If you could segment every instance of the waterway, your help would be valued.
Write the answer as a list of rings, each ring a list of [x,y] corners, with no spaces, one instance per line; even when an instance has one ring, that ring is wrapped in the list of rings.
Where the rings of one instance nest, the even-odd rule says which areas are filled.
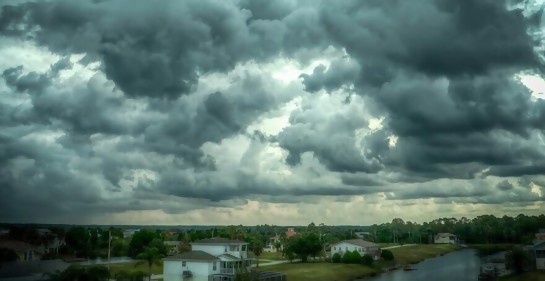
[[[486,261],[477,255],[477,251],[473,249],[466,249],[457,251],[438,257],[429,259],[411,266],[416,270],[408,271],[398,270],[384,273],[376,277],[363,279],[360,281],[422,281],[420,280],[429,281],[437,280],[444,281],[453,281],[468,280],[466,281],[478,280],[478,276],[480,271],[480,265]]]

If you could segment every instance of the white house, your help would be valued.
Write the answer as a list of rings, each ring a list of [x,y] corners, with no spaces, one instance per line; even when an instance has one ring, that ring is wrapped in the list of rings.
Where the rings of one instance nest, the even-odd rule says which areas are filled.
[[[351,240],[345,240],[335,244],[331,245],[331,256],[338,253],[342,256],[348,251],[352,252],[356,251],[362,256],[368,254],[372,256],[377,261],[380,257],[380,246],[372,242],[366,241],[362,239],[353,239]]]
[[[536,269],[541,270],[545,270],[545,240],[534,245],[533,248],[535,252],[536,264]]]
[[[458,240],[456,235],[449,233],[438,233],[438,234],[434,236],[434,243],[439,244],[456,244]]]
[[[251,271],[251,258],[248,257],[248,243],[237,240],[233,240],[222,238],[208,238],[191,243],[192,251],[169,257],[164,259],[163,270],[163,275],[164,281],[184,281],[188,280],[195,281],[230,281],[234,280],[235,274],[240,271]]]

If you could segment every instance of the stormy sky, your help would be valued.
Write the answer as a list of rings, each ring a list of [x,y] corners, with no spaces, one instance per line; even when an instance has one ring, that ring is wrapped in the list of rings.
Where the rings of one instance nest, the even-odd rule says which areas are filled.
[[[415,1],[387,0],[225,0],[186,0],[144,1],[120,0],[37,1],[3,0],[0,15],[0,222],[130,224],[306,224],[310,222],[332,224],[373,224],[399,217],[417,222],[447,216],[540,214],[545,209],[545,53],[544,2],[495,0],[437,0]]]

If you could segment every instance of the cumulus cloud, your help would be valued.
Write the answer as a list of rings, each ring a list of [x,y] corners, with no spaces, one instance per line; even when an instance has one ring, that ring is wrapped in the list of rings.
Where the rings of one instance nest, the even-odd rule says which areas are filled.
[[[250,221],[261,221],[260,206],[284,218],[298,214],[313,221],[315,205],[320,205],[325,217],[335,222],[344,216],[327,213],[345,202],[345,217],[354,213],[359,203],[376,212],[384,205],[391,209],[381,217],[416,210],[414,205],[427,204],[429,210],[460,215],[460,206],[471,206],[475,214],[493,205],[510,214],[519,210],[529,211],[543,203],[541,191],[545,152],[545,101],[521,83],[520,75],[542,76],[543,69],[541,8],[527,5],[509,6],[510,2],[493,0],[473,1],[433,0],[411,3],[400,1],[314,1],[300,0],[266,1],[165,1],[162,6],[144,1],[13,1],[3,4],[0,11],[0,149],[1,221],[40,221],[35,209],[48,210],[48,222],[105,221],[109,214],[119,223],[125,218],[160,216],[164,222],[186,222],[177,215],[203,220],[213,212],[225,212],[225,224],[243,211],[256,213]]]

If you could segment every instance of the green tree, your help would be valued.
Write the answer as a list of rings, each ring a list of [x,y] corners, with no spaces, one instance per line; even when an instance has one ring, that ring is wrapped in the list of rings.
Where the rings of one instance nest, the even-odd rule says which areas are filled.
[[[76,256],[87,257],[90,247],[89,243],[90,237],[89,231],[83,227],[72,227],[66,232],[65,241],[67,246],[73,251]]]
[[[389,250],[386,249],[381,251],[381,257],[385,260],[389,261],[394,259],[394,257],[393,253]]]
[[[160,265],[161,263],[161,258],[163,257],[157,248],[153,247],[146,247],[143,252],[142,252],[135,257],[140,260],[141,260],[141,262],[136,264],[139,264],[143,262],[147,264],[148,266],[148,276],[150,281],[151,279],[151,271],[152,265]]]
[[[508,268],[512,269],[515,273],[519,274],[525,271],[525,269],[529,266],[530,258],[527,252],[523,249],[519,247],[514,247],[511,251],[507,252],[506,256],[506,260]]]
[[[0,247],[0,262],[9,262],[16,261],[18,258],[18,254],[17,256],[16,252],[11,249],[6,248],[2,247],[1,249]]]
[[[361,263],[362,261],[362,257],[358,251],[356,250],[354,250],[351,255],[352,256],[351,261],[352,259],[352,263],[357,264]]]
[[[253,254],[256,256],[256,267],[259,267],[259,258],[263,251],[264,243],[263,245],[262,236],[258,233],[257,232],[253,235],[251,243],[252,249]]]
[[[342,259],[341,255],[339,253],[335,253],[332,257],[332,262],[335,263],[341,263]]]
[[[103,281],[108,280],[109,276],[108,270],[106,267],[102,266],[85,267],[79,266],[72,266],[63,271],[58,270],[54,272],[45,274],[44,275],[48,277],[50,281],[72,281],[76,280],[93,281]]]
[[[145,248],[150,246],[150,245],[154,239],[159,238],[159,235],[155,232],[153,232],[145,229],[137,232],[133,235],[129,244],[129,255],[134,258],[135,256],[144,251]]]
[[[295,254],[300,258],[303,263],[308,261],[308,257],[311,256],[315,257],[319,254],[322,249],[322,245],[319,238],[318,234],[313,232],[306,232],[299,235],[292,237],[288,240],[288,244],[287,248],[288,252],[291,252]]]
[[[346,264],[348,264],[352,263],[352,253],[350,251],[346,251],[346,253],[345,251],[342,257],[342,262]]]
[[[365,254],[362,258],[361,260],[362,264],[369,266],[371,266],[373,264],[373,260],[374,261],[372,256],[368,254]]]

